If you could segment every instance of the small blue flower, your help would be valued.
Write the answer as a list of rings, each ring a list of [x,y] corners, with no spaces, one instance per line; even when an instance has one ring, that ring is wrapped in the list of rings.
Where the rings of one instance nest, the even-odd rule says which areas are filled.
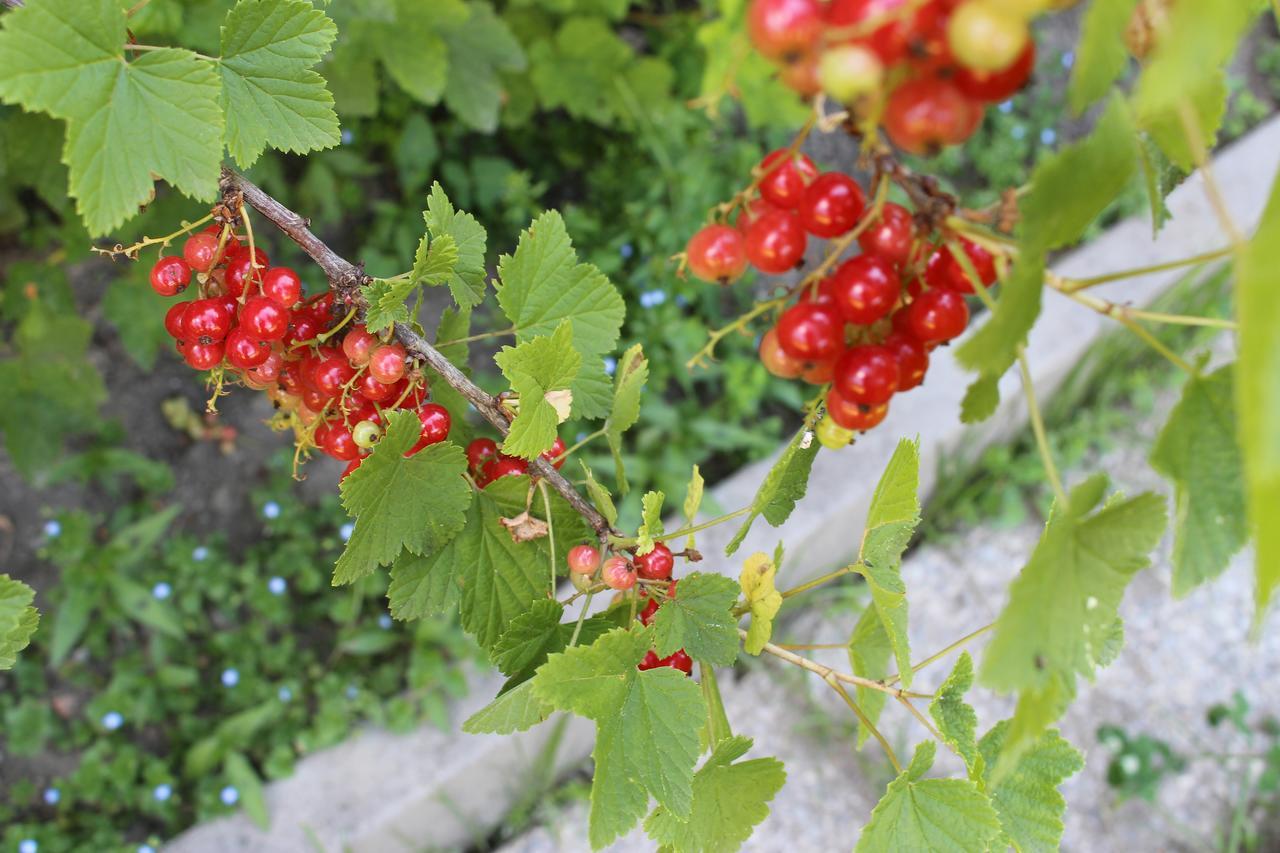
[[[1026,135],[1026,128],[1022,125],[1015,125],[1010,130],[1010,135],[1016,140],[1022,140]]]
[[[357,697],[359,692],[357,687],[354,685],[348,685],[345,690],[346,699],[353,700]]]
[[[667,298],[667,293],[662,290],[649,290],[641,293],[639,299],[640,305],[645,308],[650,308],[658,306],[664,303]]]
[[[18,853],[37,853],[38,845],[36,841],[32,839],[22,839],[18,845]]]
[[[682,294],[677,294],[675,297],[675,301],[678,306],[683,307],[687,306],[689,302],[688,298]]]
[[[1061,56],[1061,65],[1065,68],[1070,69],[1074,64],[1075,60],[1074,51],[1068,50]]]
[[[1005,100],[998,105],[999,112],[1007,114],[1011,113],[1014,107],[1014,104],[1012,100]]]
[[[201,562],[207,559],[209,555],[209,549],[205,546],[201,545],[196,547],[192,552],[191,556],[194,561]]]
[[[155,786],[153,790],[153,798],[159,802],[165,802],[169,800],[172,795],[172,786],[167,783],[162,783]]]
[[[343,129],[341,132],[341,143],[345,145],[353,143],[354,137],[353,132],[349,129]]]
[[[342,525],[339,529],[339,534],[343,541],[349,541],[354,531],[354,523],[348,522]]]
[[[101,719],[102,726],[109,731],[114,731],[118,729],[123,725],[124,721],[123,715],[114,710],[105,713]]]
[[[156,853],[155,848],[148,844],[141,844],[137,849],[136,853]]]
[[[240,675],[235,668],[226,668],[221,675],[221,681],[224,686],[229,688],[234,687],[239,683]]]
[[[59,789],[52,787],[44,789],[42,796],[45,803],[51,805],[56,805],[60,800],[61,795]]]
[[[48,539],[53,539],[58,538],[61,534],[62,530],[60,522],[55,519],[50,519],[44,524],[43,529],[44,536]]]
[[[278,689],[277,696],[280,702],[287,703],[292,700],[293,696],[291,689],[286,686],[282,686]]]
[[[167,582],[162,581],[156,583],[153,587],[152,594],[155,599],[162,601],[168,599],[172,593],[172,586]]]
[[[271,594],[278,596],[282,595],[286,592],[287,586],[287,582],[282,577],[274,576],[268,580],[268,589]]]
[[[604,357],[604,369],[607,375],[611,376],[615,373],[617,366],[617,362],[615,358],[611,357]]]
[[[1047,146],[1053,144],[1057,138],[1056,131],[1051,128],[1046,128],[1041,131],[1039,139],[1042,144]]]
[[[632,257],[634,253],[634,249],[632,245],[628,243],[624,243],[619,248],[620,255],[624,259],[628,259]]]
[[[238,801],[239,797],[238,791],[234,786],[228,785],[221,789],[219,796],[221,801],[228,806],[233,805]]]
[[[392,626],[393,621],[390,615],[385,613],[379,615],[378,622],[379,627],[384,630],[389,630]]]
[[[263,516],[269,520],[275,519],[279,517],[281,513],[281,506],[275,501],[268,501],[263,505],[262,512]]]

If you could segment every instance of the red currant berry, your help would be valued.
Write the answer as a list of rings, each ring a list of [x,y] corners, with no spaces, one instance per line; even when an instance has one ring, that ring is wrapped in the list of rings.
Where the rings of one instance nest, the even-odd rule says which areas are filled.
[[[184,339],[186,335],[185,327],[183,322],[185,314],[191,303],[187,302],[179,302],[170,307],[165,314],[164,327],[173,339]]]
[[[793,358],[805,362],[818,362],[825,361],[836,355],[844,343],[843,322],[833,311],[808,303],[798,303],[785,311],[779,319],[777,327],[778,342],[784,351]]]
[[[351,460],[340,475],[339,483],[343,482],[351,473],[358,469],[363,462],[368,457],[362,456],[357,456],[356,458]]]
[[[885,338],[881,345],[892,352],[899,368],[898,393],[917,387],[922,383],[929,366],[929,358],[926,346],[911,335],[895,330]]]
[[[240,328],[235,328],[226,336],[226,359],[232,366],[245,370],[258,366],[267,360],[271,352],[270,345],[266,342],[255,340]]]
[[[835,423],[846,430],[866,431],[879,424],[887,416],[888,406],[887,402],[872,406],[854,403],[845,398],[835,387],[828,392],[826,400],[828,414]]]
[[[813,385],[823,385],[832,380],[835,366],[839,358],[839,354],[825,361],[810,363],[801,374],[801,378],[807,383]]]
[[[952,291],[931,289],[921,294],[906,310],[912,336],[926,344],[950,340],[960,335],[968,327],[969,311],[962,294]]]
[[[274,267],[266,270],[262,277],[262,294],[284,308],[290,308],[300,300],[302,293],[302,285],[299,277],[295,271],[286,267]]]
[[[202,344],[188,341],[183,352],[184,359],[189,366],[198,371],[210,370],[222,361],[225,351],[222,340],[207,344]]]
[[[749,229],[760,217],[769,212],[780,209],[763,198],[755,198],[742,207],[735,221],[735,227],[745,235]]]
[[[282,366],[279,377],[280,385],[288,392],[295,395],[300,395],[305,387],[302,380],[302,361],[288,361]]]
[[[425,403],[416,410],[418,416],[421,423],[420,439],[406,455],[411,455],[430,445],[443,441],[447,438],[451,425],[451,418],[447,409],[443,406],[436,403]]]
[[[748,11],[747,24],[751,39],[757,50],[765,57],[776,60],[791,59],[805,52],[817,42],[823,29],[823,8],[816,0],[753,0]]]
[[[874,345],[861,345],[850,348],[836,365],[833,383],[842,397],[854,404],[874,406],[887,402],[897,389],[899,378],[898,364],[892,353],[883,347]]]
[[[775,210],[762,215],[750,228],[745,236],[747,257],[756,268],[765,273],[778,274],[792,270],[802,261],[807,239],[799,218],[790,211]]]
[[[585,575],[593,575],[600,563],[600,554],[598,550],[590,545],[580,544],[570,549],[567,558],[568,567],[570,572]]]
[[[369,373],[380,382],[387,384],[393,384],[404,376],[406,352],[404,347],[397,343],[377,347],[371,352],[368,367]]]
[[[306,306],[319,323],[327,328],[328,324],[334,319],[333,315],[334,297],[332,291],[325,292],[311,300]]]
[[[286,347],[293,347],[298,344],[313,340],[321,333],[320,324],[308,312],[290,311],[289,316],[289,325],[283,340]]]
[[[268,385],[276,381],[279,377],[284,364],[283,357],[278,351],[272,350],[266,360],[260,365],[245,372],[246,376],[252,381],[262,385]]]
[[[811,303],[831,311],[840,312],[834,289],[833,276],[828,276],[815,284],[806,285],[802,290],[798,302]]]
[[[889,97],[883,117],[884,127],[891,140],[906,152],[919,155],[932,155],[946,145],[962,142],[973,133],[981,119],[982,108],[971,101],[951,82],[938,78],[924,78],[907,82],[895,89]]]
[[[664,580],[670,578],[674,567],[674,558],[670,549],[663,542],[656,542],[653,549],[646,554],[636,556],[634,560],[639,577],[648,580]]]
[[[1034,71],[1036,55],[1034,41],[1029,40],[1021,55],[1007,69],[991,72],[979,71],[963,66],[958,69],[954,79],[959,89],[970,98],[986,102],[999,102],[1007,99],[1015,94],[1025,86]]]
[[[349,461],[359,457],[360,449],[355,441],[351,431],[343,423],[336,421],[322,423],[317,429],[314,436],[317,446],[330,456],[341,461]]]
[[[783,378],[794,378],[799,377],[805,368],[805,362],[800,359],[793,358],[780,345],[776,328],[771,328],[762,336],[759,348],[759,356],[766,370],[775,376]]]
[[[301,398],[304,406],[313,412],[318,413],[324,411],[331,398],[327,397],[313,388],[307,387],[301,392]]]
[[[397,386],[380,383],[369,371],[361,374],[356,383],[356,388],[362,396],[371,401],[381,403],[385,402],[389,403],[397,399],[402,389],[397,390]]]
[[[188,238],[184,245],[183,252],[183,257],[192,269],[198,272],[208,272],[214,264],[218,246],[218,241],[215,236],[205,233],[197,233]]]
[[[517,476],[526,474],[528,465],[527,461],[521,458],[508,456],[500,453],[498,458],[485,465],[485,476],[489,482],[507,476]]]
[[[878,218],[858,238],[859,244],[863,252],[881,257],[899,267],[905,266],[910,256],[915,232],[913,217],[910,212],[900,205],[890,202],[884,205]]]
[[[541,458],[551,464],[557,471],[561,468],[566,460],[560,458],[565,452],[567,447],[563,439],[558,436],[549,449],[541,454]]]
[[[746,270],[747,260],[744,236],[736,229],[726,225],[708,225],[699,230],[689,241],[686,248],[686,256],[690,270],[698,278],[704,281],[726,285],[737,279]]]
[[[256,246],[252,257],[257,259],[257,263],[260,269],[253,269],[251,277],[251,255],[246,251],[239,254],[233,259],[228,262],[224,280],[225,294],[232,297],[239,298],[245,291],[247,282],[252,280],[260,283],[262,274],[267,267],[269,259],[265,252]]]
[[[898,302],[901,290],[901,282],[893,264],[877,255],[863,254],[844,262],[834,274],[832,288],[840,311],[846,321],[858,325],[866,325],[877,322],[887,316]]]
[[[819,57],[816,51],[810,51],[799,56],[784,65],[780,71],[779,78],[783,84],[805,98],[811,97],[819,93],[823,88],[819,73]]]
[[[840,103],[851,104],[878,91],[882,85],[885,69],[878,55],[868,47],[853,44],[831,47],[821,55],[818,73],[820,86],[826,94]]]
[[[206,345],[223,340],[231,329],[233,317],[232,313],[220,298],[207,298],[191,302],[183,316],[184,337],[191,342]]]
[[[931,288],[955,291],[964,294],[971,294],[975,292],[974,284],[964,265],[954,255],[949,246],[944,246],[930,256],[925,273],[925,280]],[[974,242],[961,238],[961,245],[970,264],[984,286],[990,286],[996,281],[997,273],[995,258],[988,250]]]
[[[662,665],[657,655],[653,650],[648,650],[641,662],[637,664],[637,670],[644,671],[654,669]]]
[[[760,176],[758,187],[764,200],[776,207],[789,210],[799,205],[810,182],[818,177],[818,169],[805,154],[794,153],[787,149],[778,149],[768,154],[757,167]]]
[[[354,378],[356,371],[343,356],[331,353],[316,361],[313,365],[309,376],[311,387],[327,398],[331,399],[340,396],[346,384]]]
[[[662,661],[662,665],[668,666],[674,668],[683,672],[687,675],[692,675],[693,661],[684,649],[680,649],[667,658]]]
[[[798,212],[802,226],[809,233],[822,238],[834,238],[846,233],[855,226],[865,206],[865,197],[860,186],[849,176],[836,172],[827,172],[816,178],[806,190],[798,207]]]
[[[182,256],[166,256],[157,260],[150,273],[150,283],[155,292],[163,296],[173,296],[185,290],[189,285],[192,273],[192,268]]]
[[[359,368],[368,364],[371,352],[378,343],[378,337],[367,331],[365,325],[356,325],[344,336],[342,345],[343,351],[351,363]]]
[[[907,55],[909,37],[914,23],[907,7],[914,0],[831,0],[827,8],[826,23],[829,31],[843,32],[854,33],[861,33],[868,25],[880,20],[884,22],[870,33],[858,38],[858,42],[870,48],[879,58],[885,67],[893,66]]]
[[[273,300],[265,296],[254,296],[246,301],[240,315],[240,326],[252,337],[259,340],[274,341],[283,339],[288,330],[289,318],[289,311]]]
[[[481,471],[489,462],[497,457],[498,453],[496,442],[489,438],[477,438],[469,443],[466,450],[469,468],[473,473]]]
[[[630,567],[626,559],[617,555],[606,560],[603,566],[602,577],[607,586],[616,590],[625,590],[634,586],[637,578],[636,571]]]

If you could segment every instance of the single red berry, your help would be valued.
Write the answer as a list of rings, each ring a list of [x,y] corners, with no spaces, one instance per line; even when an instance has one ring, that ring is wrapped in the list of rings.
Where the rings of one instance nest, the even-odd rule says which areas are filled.
[[[252,256],[246,251],[228,261],[224,280],[225,294],[237,298],[243,294],[249,281],[260,282],[262,274],[268,267],[269,259],[266,253],[256,247]],[[256,258],[259,269],[253,269],[251,274],[251,257]]]
[[[929,358],[926,346],[911,335],[900,331],[894,331],[885,338],[881,345],[892,352],[899,368],[898,393],[917,387],[922,383],[929,366]]]
[[[284,364],[283,357],[279,351],[272,350],[265,361],[259,365],[246,371],[246,376],[253,381],[263,385],[268,385],[278,380]]]
[[[616,590],[625,590],[634,586],[637,578],[636,570],[632,569],[625,558],[618,556],[614,556],[606,560],[603,565],[602,577],[607,586]]]
[[[206,233],[198,233],[190,236],[184,244],[183,257],[193,270],[200,272],[206,272],[211,269],[215,261],[218,245],[218,238]]]
[[[305,387],[302,378],[302,361],[295,360],[286,362],[282,367],[279,378],[281,386],[290,393],[297,395],[301,394]]]
[[[305,407],[313,412],[318,413],[324,411],[331,399],[313,388],[307,387],[302,390],[301,397],[302,401]]]
[[[634,560],[639,577],[648,580],[664,580],[670,578],[674,567],[674,558],[670,549],[663,542],[656,542],[653,549],[646,554],[636,556]]]
[[[806,155],[786,149],[778,149],[768,154],[757,167],[760,174],[758,188],[764,200],[775,207],[788,210],[795,209],[800,203],[807,187],[819,174],[817,168]]]
[[[380,382],[371,374],[366,371],[360,375],[356,382],[355,388],[362,396],[371,401],[381,403],[390,403],[398,398],[397,385],[386,385]]]
[[[516,457],[512,457],[500,453],[498,458],[486,464],[484,471],[486,479],[491,482],[502,477],[523,475],[527,473],[528,464],[526,460]]]
[[[834,290],[834,281],[832,276],[827,276],[817,283],[804,286],[800,294],[798,302],[811,303],[832,311],[839,312],[839,307]]]
[[[398,343],[377,346],[371,353],[368,368],[369,373],[380,382],[390,385],[394,383],[404,376],[406,352],[405,348]]]
[[[225,303],[220,298],[207,298],[191,302],[183,316],[183,325],[184,337],[191,342],[206,345],[223,340],[231,329],[233,316]]]
[[[754,198],[742,207],[735,221],[735,227],[745,235],[753,223],[768,212],[780,209],[763,198]]]
[[[943,246],[931,255],[926,267],[925,280],[931,288],[955,291],[964,294],[971,294],[975,292],[974,284],[965,266],[955,256],[949,246]],[[985,247],[961,237],[961,245],[970,265],[981,281],[984,287],[994,284],[997,278],[997,270],[994,256]]]
[[[693,661],[684,649],[680,649],[667,658],[662,661],[662,665],[668,666],[674,668],[683,672],[687,675],[692,675]]]
[[[823,29],[823,7],[815,0],[753,0],[747,14],[747,24],[750,37],[757,50],[765,57],[776,60],[793,59],[816,44]]]
[[[861,345],[850,348],[836,365],[833,383],[842,396],[852,403],[873,406],[887,402],[897,389],[899,378],[898,364],[891,351],[876,345]]]
[[[331,399],[339,396],[348,382],[355,377],[356,371],[342,355],[331,350],[313,363],[309,373],[303,373],[304,381],[308,381],[311,387],[325,397]]]
[[[426,403],[415,410],[421,423],[420,439],[411,449],[407,455],[411,455],[430,445],[443,441],[447,438],[451,424],[451,418],[447,409],[443,406],[436,403]]]
[[[482,470],[486,464],[497,457],[498,453],[496,442],[489,438],[478,438],[471,441],[466,448],[466,454],[470,470],[474,473]]]
[[[353,472],[358,469],[363,462],[368,457],[362,456],[358,456],[351,460],[341,474],[339,480],[339,484],[343,481]]]
[[[968,308],[962,294],[952,291],[931,289],[921,294],[908,306],[907,313],[911,334],[918,340],[926,344],[950,340],[960,335],[967,327],[969,316]]]
[[[223,341],[216,341],[208,344],[204,344],[193,342],[187,342],[183,354],[185,362],[194,369],[200,371],[210,370],[222,361],[225,351]]]
[[[838,172],[827,172],[816,178],[807,188],[798,207],[798,212],[802,226],[809,233],[822,238],[834,238],[846,233],[854,228],[865,207],[865,196],[860,186],[850,177]]]
[[[762,336],[759,348],[759,356],[766,370],[775,376],[783,378],[796,378],[803,372],[805,365],[804,360],[793,358],[780,345],[776,328],[771,328]]]
[[[808,303],[798,303],[782,313],[777,325],[778,341],[783,350],[793,358],[805,362],[819,362],[827,360],[837,354],[844,342],[843,321],[834,311]]]
[[[897,146],[910,153],[920,155],[933,155],[945,146],[962,142],[974,132],[981,120],[982,108],[964,95],[952,82],[939,78],[924,78],[906,82],[893,91],[888,99],[883,118],[884,127],[889,137]]]
[[[585,575],[593,575],[600,563],[600,552],[589,544],[581,544],[571,548],[567,556],[567,561],[570,572]]]
[[[315,440],[320,449],[332,457],[341,461],[349,461],[358,457],[360,450],[349,428],[339,421],[330,421],[322,424],[315,432]]]
[[[259,340],[274,341],[283,339],[288,331],[289,319],[289,311],[267,296],[253,296],[246,301],[240,315],[240,326],[251,336]]]
[[[371,352],[378,343],[378,337],[367,331],[365,325],[355,325],[343,338],[342,348],[347,357],[352,364],[358,367],[368,364]]]
[[[649,596],[648,602],[638,615],[639,620],[646,626],[651,625],[655,615],[660,606],[660,600],[655,596]]]
[[[284,308],[290,308],[300,300],[302,293],[302,285],[299,277],[293,269],[285,267],[274,267],[266,270],[262,277],[262,294]]]
[[[915,227],[912,215],[907,209],[895,203],[889,202],[883,206],[880,216],[858,237],[859,244],[863,252],[881,257],[898,267],[904,266],[909,259],[914,238]]]
[[[332,291],[326,291],[307,303],[306,307],[321,325],[326,328],[335,319],[333,315],[334,297]]]
[[[863,254],[844,262],[836,271],[833,277],[832,290],[841,313],[846,321],[858,325],[869,325],[886,317],[898,302],[901,291],[901,282],[894,266],[888,261],[877,255]]]
[[[786,86],[805,98],[813,97],[823,89],[820,73],[820,58],[817,50],[811,50],[800,55],[788,62],[780,69],[779,78]]]
[[[186,334],[183,320],[185,314],[191,303],[187,302],[180,302],[173,305],[167,310],[164,321],[165,330],[175,339],[184,339]]]
[[[256,367],[266,361],[271,352],[271,347],[267,342],[255,340],[242,329],[237,327],[226,336],[226,359],[232,366],[242,369],[247,369]]]
[[[970,98],[986,102],[999,102],[1007,99],[1015,94],[1025,86],[1034,71],[1036,55],[1034,40],[1029,40],[1026,47],[1016,61],[1006,69],[992,72],[979,71],[963,66],[958,67],[954,80],[959,89]]]
[[[856,43],[865,45],[875,53],[886,67],[893,66],[906,57],[914,22],[908,7],[914,0],[831,0],[827,9],[826,24],[829,31],[850,33],[843,41],[853,41],[853,33],[859,33]],[[869,33],[863,35],[867,25],[872,25],[878,21],[882,23]]]
[[[778,274],[792,270],[802,261],[807,239],[805,232],[798,217],[790,211],[776,210],[764,214],[752,225],[745,236],[747,257],[754,266],[762,272]]]
[[[641,671],[646,671],[661,666],[661,662],[657,655],[653,650],[648,650],[641,662],[637,665],[637,669]]]
[[[563,439],[557,436],[551,447],[540,455],[542,459],[552,464],[555,469],[559,470],[563,465],[566,460],[560,458],[565,452],[567,447]]]
[[[726,285],[740,277],[747,267],[745,240],[741,232],[730,226],[717,224],[703,227],[689,241],[686,248],[686,255],[690,270],[698,278],[704,281]]]
[[[808,365],[801,374],[802,380],[811,385],[823,385],[832,380],[835,366],[838,362],[840,353],[831,358],[820,362],[815,362]]]
[[[313,316],[308,313],[294,310],[289,313],[289,321],[287,330],[283,340],[285,347],[292,347],[298,344],[313,340],[321,333],[320,325]]]
[[[185,290],[189,285],[192,273],[192,268],[182,256],[166,256],[157,260],[150,272],[150,283],[155,292],[163,296],[173,296]]]
[[[828,393],[826,403],[829,416],[842,428],[857,431],[866,431],[879,424],[887,414],[889,404],[867,405],[851,402],[840,393],[838,389],[833,387]]]

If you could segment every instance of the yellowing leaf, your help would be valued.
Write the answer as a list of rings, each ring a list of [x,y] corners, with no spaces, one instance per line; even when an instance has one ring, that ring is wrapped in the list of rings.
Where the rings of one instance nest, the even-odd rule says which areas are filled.
[[[767,555],[758,552],[747,558],[740,576],[740,585],[752,617],[744,647],[749,654],[759,655],[771,636],[773,619],[781,607],[783,599],[775,585],[776,567]]]

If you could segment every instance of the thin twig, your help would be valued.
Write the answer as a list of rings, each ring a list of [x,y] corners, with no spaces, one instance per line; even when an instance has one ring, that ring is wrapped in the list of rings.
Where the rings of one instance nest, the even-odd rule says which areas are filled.
[[[20,8],[24,6],[23,0],[0,0],[0,3],[10,8]]]
[[[992,622],[968,634],[911,667],[913,673],[917,672],[978,637],[995,627],[996,623]],[[886,683],[890,685],[897,683],[901,678],[900,673],[886,679]]]
[[[1225,257],[1234,251],[1234,247],[1225,247],[1176,260],[1123,270],[1101,275],[1083,278],[1060,278],[1060,284],[1055,288],[1064,293],[1072,293],[1103,284],[1153,273],[1202,264]]]
[[[1033,432],[1047,476],[1060,506],[1065,509],[1067,502],[1067,496],[1050,450],[1042,414],[1036,397],[1033,381],[1023,345],[1017,347],[1017,361],[1019,366],[1023,388]]]
[[[762,650],[767,653],[807,670],[825,679],[830,676],[841,682],[886,693],[894,697],[923,698],[933,699],[933,695],[913,692],[889,686],[883,682],[838,671],[772,643],[765,643]],[[744,640],[747,636],[747,631],[739,628],[739,634]]]
[[[885,752],[888,759],[898,774],[902,773],[903,769],[898,758],[888,741],[833,674],[830,673],[822,679],[838,693],[858,718],[860,722],[877,740]]]

